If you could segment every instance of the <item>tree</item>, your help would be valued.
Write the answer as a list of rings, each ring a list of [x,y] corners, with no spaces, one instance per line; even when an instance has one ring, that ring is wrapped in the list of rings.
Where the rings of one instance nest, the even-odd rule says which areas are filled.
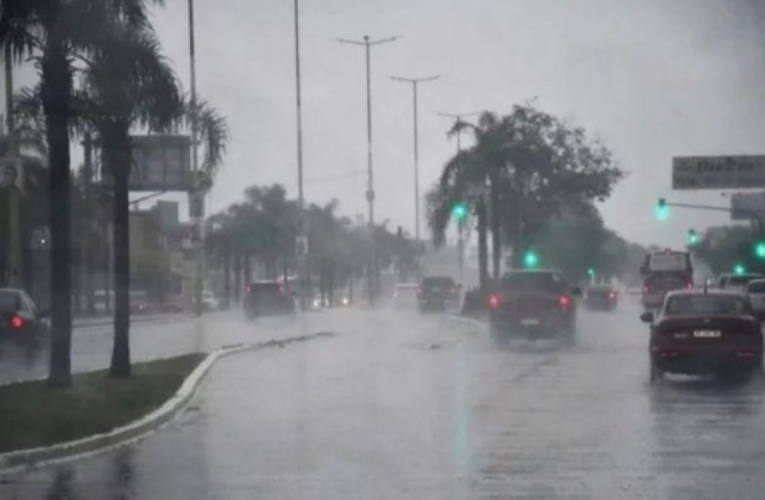
[[[50,183],[51,265],[52,270],[51,283],[52,306],[51,311],[51,362],[48,383],[58,387],[71,385],[71,271],[69,265],[71,259],[70,230],[70,152],[69,135],[72,108],[74,61],[89,55],[108,34],[111,23],[104,22],[118,16],[131,26],[144,26],[148,23],[144,0],[1,0],[0,5],[0,45],[7,55],[19,59],[27,55],[34,57],[41,79],[40,92],[45,123]]]
[[[82,90],[76,94],[77,108],[83,121],[94,129],[101,144],[105,170],[113,181],[113,219],[115,295],[114,342],[110,371],[112,377],[128,377],[131,373],[129,341],[130,314],[129,193],[128,181],[132,162],[132,148],[130,132],[134,127],[143,127],[152,130],[166,130],[181,117],[184,109],[182,97],[174,73],[160,51],[159,43],[150,27],[145,25],[138,29],[117,19],[113,24],[111,34],[94,52],[82,79]]]

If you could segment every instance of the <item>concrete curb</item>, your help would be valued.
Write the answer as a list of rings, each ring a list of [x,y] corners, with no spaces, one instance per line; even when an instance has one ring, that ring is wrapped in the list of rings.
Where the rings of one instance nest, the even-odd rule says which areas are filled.
[[[197,389],[214,364],[219,360],[235,354],[274,347],[283,347],[292,343],[333,336],[329,331],[313,334],[293,337],[282,340],[274,340],[252,344],[239,344],[220,348],[208,354],[186,379],[176,393],[159,408],[140,419],[106,433],[48,446],[8,452],[0,454],[0,475],[52,464],[62,461],[85,457],[139,440],[171,420],[181,412],[193,398]]]

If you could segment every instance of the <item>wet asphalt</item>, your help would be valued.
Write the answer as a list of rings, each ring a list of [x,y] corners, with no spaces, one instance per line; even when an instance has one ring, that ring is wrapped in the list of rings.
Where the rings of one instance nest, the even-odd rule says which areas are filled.
[[[141,441],[91,457],[0,478],[0,498],[5,499],[408,499],[765,499],[765,390],[762,380],[730,382],[674,376],[658,387],[648,384],[647,329],[638,320],[638,305],[625,301],[615,313],[579,313],[577,338],[572,345],[546,341],[496,345],[483,326],[439,316],[405,311],[331,311],[289,324],[249,325],[230,317],[183,327],[204,346],[244,338],[333,331],[336,336],[233,356],[216,365],[195,399],[179,418]]]

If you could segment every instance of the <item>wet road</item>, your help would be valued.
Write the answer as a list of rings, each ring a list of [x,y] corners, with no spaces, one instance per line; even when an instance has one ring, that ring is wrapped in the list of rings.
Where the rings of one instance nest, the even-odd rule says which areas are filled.
[[[192,406],[170,425],[138,443],[83,460],[5,477],[0,486],[0,498],[19,499],[400,499],[497,499],[501,498],[626,499],[761,499],[765,497],[765,418],[763,382],[722,385],[709,379],[673,378],[658,388],[648,385],[645,327],[637,322],[637,308],[624,303],[616,314],[580,313],[576,344],[565,346],[549,342],[498,348],[481,327],[441,317],[399,313],[343,311],[317,315],[308,329],[335,331],[339,336],[231,357],[215,367]]]

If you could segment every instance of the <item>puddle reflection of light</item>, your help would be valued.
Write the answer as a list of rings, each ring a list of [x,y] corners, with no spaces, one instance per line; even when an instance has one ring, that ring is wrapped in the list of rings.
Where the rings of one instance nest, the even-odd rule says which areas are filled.
[[[454,474],[459,486],[453,489],[453,498],[461,500],[469,498],[469,492],[471,473],[470,426],[470,402],[469,398],[470,384],[470,368],[468,358],[464,344],[460,342],[455,350],[455,368],[453,372],[455,375],[454,390],[453,429],[453,462]]]

